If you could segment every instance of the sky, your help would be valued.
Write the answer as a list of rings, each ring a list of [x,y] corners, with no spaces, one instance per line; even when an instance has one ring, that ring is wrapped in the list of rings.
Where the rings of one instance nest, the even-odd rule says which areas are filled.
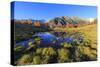
[[[66,16],[70,17],[75,16],[81,18],[96,18],[97,16],[97,7],[95,6],[84,6],[80,5],[82,6],[78,5],[74,5],[62,4],[57,4],[43,3],[29,2],[13,2],[14,4],[14,8],[12,7],[10,8],[15,10],[11,13],[14,13],[14,19],[30,19],[41,20],[42,19],[49,20],[56,17]]]

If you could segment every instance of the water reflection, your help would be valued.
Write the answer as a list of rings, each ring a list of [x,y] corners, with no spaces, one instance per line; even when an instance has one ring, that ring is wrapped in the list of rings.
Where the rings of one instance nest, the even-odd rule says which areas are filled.
[[[40,33],[36,33],[36,34],[32,35],[32,39],[29,40],[21,41],[22,42],[16,43],[16,45],[23,45],[23,46],[27,46],[29,42],[32,42],[36,44],[39,44],[40,47],[48,47],[48,46],[51,46],[51,47],[60,47],[61,46],[60,44],[64,42],[71,43],[74,40],[72,38],[63,38],[58,36],[63,36],[65,33],[58,32],[58,33],[56,32],[52,34],[52,33],[49,33],[49,32],[40,32]],[[40,37],[38,38],[38,37]],[[39,38],[41,38],[39,39]]]

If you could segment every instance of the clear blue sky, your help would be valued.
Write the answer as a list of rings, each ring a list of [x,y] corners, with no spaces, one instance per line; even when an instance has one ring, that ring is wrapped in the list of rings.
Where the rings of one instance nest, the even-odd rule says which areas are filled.
[[[36,3],[30,2],[13,2],[15,3],[14,10],[15,8],[14,15],[15,16],[14,19],[37,19],[38,20],[43,19],[47,20],[51,19],[55,17],[63,16],[67,16],[71,17],[72,16],[76,16],[82,18],[96,18],[97,16],[97,7],[95,6],[87,6],[73,5],[58,4],[54,4],[42,3],[38,3],[34,2]]]

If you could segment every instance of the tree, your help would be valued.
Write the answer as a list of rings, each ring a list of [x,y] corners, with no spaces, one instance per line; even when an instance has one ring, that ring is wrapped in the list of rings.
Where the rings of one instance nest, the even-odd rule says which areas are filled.
[[[49,25],[49,23],[45,23],[45,26],[48,27]]]
[[[41,27],[40,22],[35,22],[34,21],[33,26],[40,27],[40,25]]]

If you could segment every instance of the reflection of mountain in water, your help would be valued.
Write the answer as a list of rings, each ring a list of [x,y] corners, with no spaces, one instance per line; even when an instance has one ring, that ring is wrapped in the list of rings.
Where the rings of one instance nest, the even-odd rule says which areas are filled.
[[[74,40],[71,38],[63,38],[57,37],[54,35],[47,32],[43,32],[41,33],[37,33],[31,37],[34,38],[26,41],[22,41],[18,43],[15,43],[18,45],[27,46],[29,42],[33,42],[34,45],[35,41],[35,38],[39,38],[38,37],[41,39],[37,41],[40,42],[39,45],[39,47],[51,47],[49,46],[54,47],[58,47],[56,48],[61,47],[61,43],[67,42],[65,43],[70,43]],[[35,43],[35,45],[36,45],[36,44]]]

